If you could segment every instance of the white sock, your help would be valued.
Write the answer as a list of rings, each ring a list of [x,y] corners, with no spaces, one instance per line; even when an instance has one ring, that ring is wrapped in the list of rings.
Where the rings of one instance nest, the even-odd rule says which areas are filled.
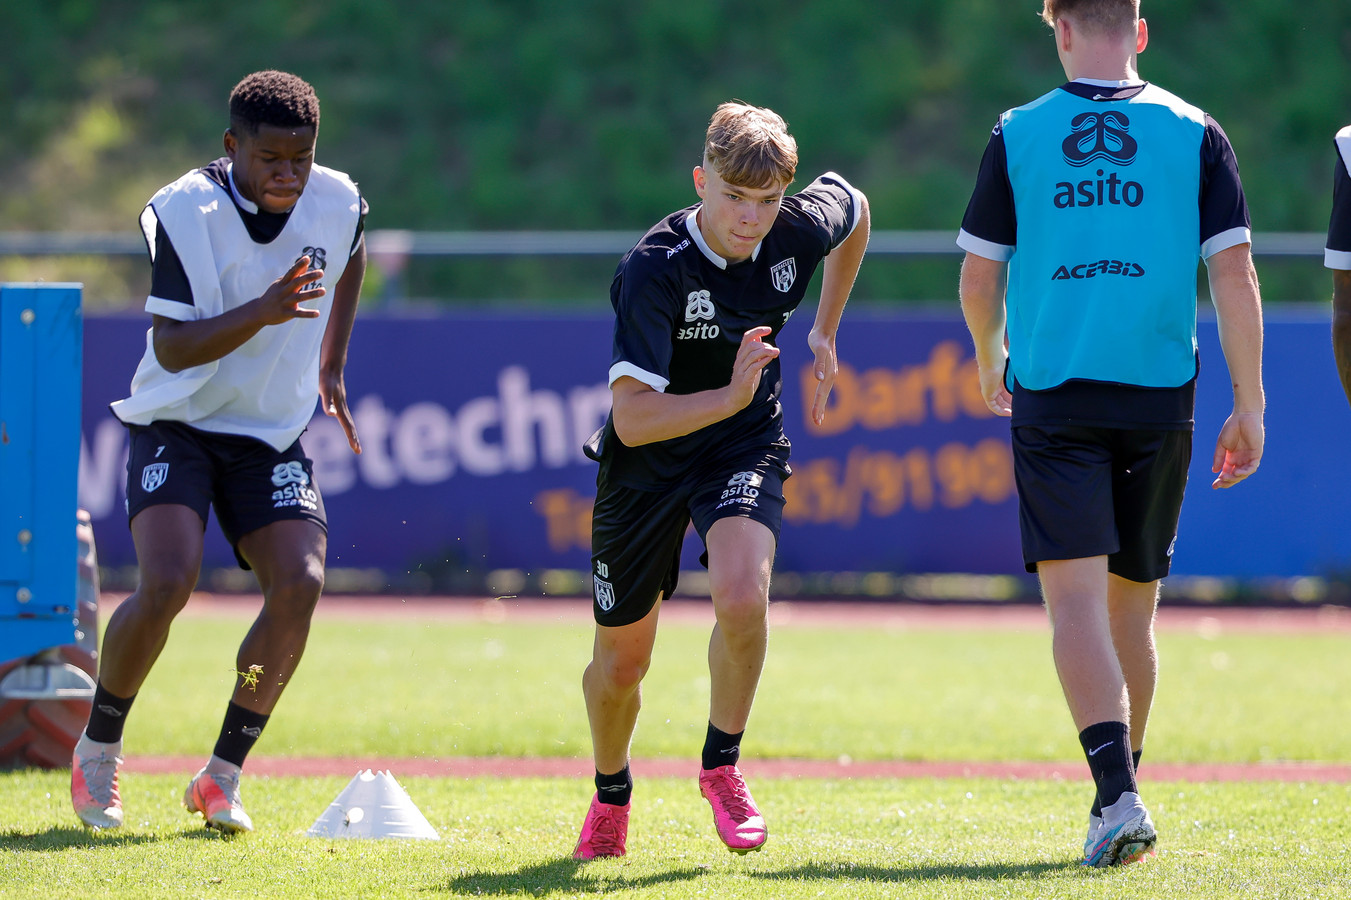
[[[211,774],[232,775],[238,775],[242,771],[241,767],[225,760],[213,754],[203,770]]]
[[[100,755],[122,757],[122,740],[110,743],[99,742],[91,739],[83,731],[74,749],[82,756],[91,756]]]

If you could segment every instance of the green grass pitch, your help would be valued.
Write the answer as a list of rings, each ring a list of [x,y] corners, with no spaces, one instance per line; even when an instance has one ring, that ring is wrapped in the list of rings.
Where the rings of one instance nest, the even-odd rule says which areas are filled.
[[[739,858],[720,848],[693,779],[639,778],[628,857],[582,865],[568,859],[591,789],[586,779],[400,778],[442,841],[332,841],[303,835],[349,778],[245,778],[244,797],[259,831],[233,840],[207,832],[179,807],[184,777],[127,773],[122,782],[128,824],[119,833],[93,834],[80,827],[69,809],[67,772],[0,773],[0,897],[410,897],[471,896],[579,897],[612,894],[639,897],[1186,897],[1190,900],[1351,896],[1351,785],[1307,783],[1195,783],[1150,781],[1149,763],[1154,762],[1350,761],[1351,670],[1345,664],[1344,635],[1162,633],[1160,686],[1141,782],[1162,836],[1159,857],[1119,871],[1086,871],[1076,864],[1090,796],[1085,766],[1082,780],[898,779],[755,779],[755,757],[962,760],[1078,760],[1079,750],[1052,668],[1046,631],[777,627],[744,751],[751,783],[770,823],[771,838],[763,852]],[[255,754],[273,756],[587,756],[588,739],[578,680],[590,651],[590,626],[572,621],[458,622],[395,616],[375,620],[318,619],[304,661]],[[232,680],[234,648],[249,623],[242,617],[183,617],[137,702],[125,735],[127,755],[209,754]],[[672,622],[662,628],[633,748],[636,756],[696,757],[707,716],[706,628]]]

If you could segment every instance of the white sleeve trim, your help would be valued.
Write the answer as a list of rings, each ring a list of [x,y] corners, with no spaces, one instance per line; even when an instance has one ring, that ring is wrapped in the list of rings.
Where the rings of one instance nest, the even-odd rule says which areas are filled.
[[[840,242],[841,243],[854,233],[860,221],[863,199],[862,194],[847,181],[844,177],[833,171],[827,171],[820,177],[824,180],[829,179],[845,189],[851,195],[852,203],[852,218],[848,232]]]
[[[1008,262],[1012,257],[1016,248],[1011,246],[996,243],[979,238],[961,229],[956,242],[959,247],[968,252],[996,262]]]
[[[1219,233],[1211,237],[1201,245],[1200,254],[1203,259],[1207,260],[1216,253],[1244,243],[1251,243],[1251,233],[1249,228],[1240,226]]]
[[[172,319],[176,321],[195,321],[198,317],[194,305],[150,295],[147,299],[145,309],[147,313]]]
[[[1343,162],[1349,174],[1351,174],[1351,126],[1346,126],[1339,130],[1335,138],[1335,142],[1337,146]]]
[[[1351,251],[1341,251],[1325,248],[1324,265],[1326,268],[1343,271],[1351,271]]]
[[[669,379],[663,378],[640,368],[630,362],[620,362],[613,364],[609,372],[608,386],[612,386],[620,377],[629,376],[651,387],[658,392],[664,392],[669,383]]]

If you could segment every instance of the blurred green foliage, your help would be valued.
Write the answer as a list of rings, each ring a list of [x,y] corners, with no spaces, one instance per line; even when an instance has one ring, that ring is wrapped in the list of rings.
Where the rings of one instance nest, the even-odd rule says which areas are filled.
[[[315,84],[323,106],[319,160],[356,176],[373,205],[369,227],[440,230],[593,229],[641,231],[661,216],[694,200],[688,172],[697,162],[707,117],[718,102],[735,97],[782,112],[801,145],[801,181],[836,168],[870,196],[875,229],[953,229],[960,221],[987,135],[999,112],[1037,96],[1064,80],[1036,0],[899,0],[882,6],[857,0],[637,3],[615,0],[452,2],[437,0],[275,0],[266,4],[52,0],[8,5],[0,16],[9,38],[0,65],[0,104],[10,115],[0,135],[0,213],[6,230],[132,230],[141,205],[157,187],[219,154],[228,91],[243,74],[262,67],[294,70]],[[1280,0],[1173,0],[1143,7],[1152,30],[1141,73],[1208,110],[1223,124],[1237,150],[1257,231],[1322,231],[1327,225],[1335,130],[1351,120],[1351,6],[1344,0],[1310,0],[1294,9]],[[452,274],[447,263],[414,267],[403,286],[414,295],[475,299],[518,297],[604,300],[613,264],[498,261]],[[940,263],[866,265],[855,297],[866,299],[948,299],[955,293],[956,258]],[[1279,267],[1268,297],[1317,300],[1327,291],[1316,261]]]

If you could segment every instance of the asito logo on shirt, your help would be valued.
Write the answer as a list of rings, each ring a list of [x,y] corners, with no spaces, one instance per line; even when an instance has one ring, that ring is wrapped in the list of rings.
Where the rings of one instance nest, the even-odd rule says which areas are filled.
[[[1061,148],[1064,161],[1077,169],[1098,160],[1123,166],[1132,165],[1138,153],[1138,142],[1129,134],[1130,120],[1123,112],[1114,110],[1105,112],[1088,112],[1077,115],[1070,122],[1071,133],[1062,142]],[[1144,186],[1138,182],[1122,180],[1115,172],[1101,168],[1096,170],[1097,179],[1087,179],[1077,182],[1057,182],[1053,204],[1059,209],[1123,204],[1133,208],[1144,202]]]
[[[708,290],[699,290],[688,293],[685,314],[686,323],[697,323],[677,330],[676,340],[701,339],[713,339],[720,336],[721,331],[718,325],[706,320],[713,320],[716,310]]]
[[[1124,113],[1114,110],[1106,112],[1086,112],[1075,116],[1070,123],[1071,133],[1062,143],[1062,151],[1065,161],[1072,166],[1082,167],[1096,160],[1101,159],[1123,165],[1131,165],[1138,152],[1138,142],[1129,135],[1130,121]]]

